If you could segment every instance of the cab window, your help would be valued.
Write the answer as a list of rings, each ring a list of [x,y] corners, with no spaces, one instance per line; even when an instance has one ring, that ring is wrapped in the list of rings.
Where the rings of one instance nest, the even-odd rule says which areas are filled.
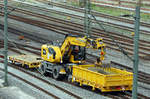
[[[43,55],[46,55],[46,51],[47,50],[43,49]]]
[[[51,48],[49,48],[49,52],[50,54],[54,54],[56,52]]]

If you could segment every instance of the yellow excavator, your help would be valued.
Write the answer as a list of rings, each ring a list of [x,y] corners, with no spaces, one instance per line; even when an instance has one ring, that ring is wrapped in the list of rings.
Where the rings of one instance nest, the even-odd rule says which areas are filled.
[[[104,57],[106,53],[105,50],[105,46],[106,46],[103,42],[102,38],[98,38],[94,39],[86,37],[87,36],[70,35],[66,35],[66,36],[62,44],[45,44],[41,46],[41,56],[42,60],[43,60],[39,69],[40,70],[42,74],[51,73],[53,77],[53,78],[57,79],[65,77],[63,76],[70,77],[68,76],[72,74],[72,66],[75,65],[84,64],[86,60],[86,50],[87,48],[96,49],[100,51],[100,55],[96,62],[95,63],[96,65],[100,65],[102,64],[102,60],[104,60]]]
[[[106,64],[103,62],[105,54],[106,54],[105,50],[106,46],[103,42],[102,38],[98,38],[94,39],[84,36],[68,35],[67,34],[63,42],[61,43],[45,44],[41,46],[41,56],[40,60],[36,57],[38,56],[28,55],[16,55],[10,56],[8,57],[10,62],[15,64],[15,63],[19,64],[18,63],[22,64],[22,66],[28,66],[29,68],[33,68],[38,67],[42,74],[46,74],[51,73],[54,79],[60,80],[67,79],[71,82],[78,82],[80,86],[85,85],[91,86],[92,90],[99,89],[103,92],[119,91],[123,91],[132,90],[133,78],[133,73],[127,71],[112,67],[110,63]],[[86,61],[86,49],[90,49],[97,50],[100,52],[98,57],[95,63],[89,65]]]

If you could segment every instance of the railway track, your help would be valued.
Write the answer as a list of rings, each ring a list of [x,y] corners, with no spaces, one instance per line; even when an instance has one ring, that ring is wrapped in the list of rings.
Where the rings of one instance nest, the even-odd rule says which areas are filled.
[[[9,66],[20,71],[25,73],[26,74],[30,75],[31,77],[35,77],[34,78],[39,80],[45,83],[58,89],[66,93],[71,96],[72,96],[77,99],[83,99],[79,96],[78,96],[71,92],[63,88],[59,87],[59,86],[48,81],[44,79],[33,74],[29,72],[23,68],[18,68],[18,66],[17,65],[9,64]],[[30,85],[43,92],[56,99],[60,99],[60,97],[59,96],[55,96],[54,94],[49,91],[46,90],[41,87],[38,87],[40,86],[33,84],[35,83],[32,83],[17,75],[10,72],[7,72],[14,77],[19,79],[20,80],[21,80],[26,83]]]
[[[77,15],[64,12],[58,11],[51,9],[50,10],[45,8],[45,9],[41,7],[35,6],[30,7],[32,6],[27,4],[23,7],[27,6],[25,7],[27,7],[26,9],[29,9],[27,8],[29,7],[37,10],[38,9],[40,11],[49,12],[47,13],[52,13],[64,16],[76,19],[83,21],[84,19],[84,17],[82,16]],[[99,20],[97,21],[104,24],[102,25],[104,25],[116,28],[130,32],[135,32],[133,31],[134,29],[135,28],[124,26],[122,26],[114,23],[102,21],[101,19],[101,21]],[[149,32],[144,30],[141,30],[140,33],[142,34],[149,35]],[[92,18],[92,22],[95,23],[95,22]]]
[[[115,2],[112,0],[114,2],[109,3],[106,1],[107,2],[103,1],[105,2],[101,1],[95,1],[95,0],[91,2],[96,3],[97,7],[98,5],[99,4],[106,5],[110,5],[110,9],[112,5],[113,6],[116,6],[121,8],[119,9],[123,9],[120,7],[130,8],[135,9],[135,4],[136,6],[137,2],[129,0],[127,2],[126,0],[122,1],[117,1],[119,2],[115,1]],[[147,3],[146,0],[145,1],[145,2],[144,4],[144,0],[142,0],[141,5],[141,10],[148,11],[150,11],[150,8],[146,8],[149,6],[150,6],[149,1],[147,0]],[[131,10],[129,11],[133,11],[135,10]],[[115,8],[117,7],[112,7]],[[131,4],[131,5],[130,6],[130,4]],[[108,6],[106,6],[106,7],[107,7]],[[129,10],[129,9],[128,8],[128,10]]]
[[[104,1],[97,2],[93,1],[93,4],[94,2],[96,6],[100,7],[113,8],[126,10],[131,11],[133,12],[135,8],[135,6],[133,6],[137,3],[133,2],[135,3],[128,1],[123,1],[123,3],[128,3],[129,4],[132,3],[134,5],[130,6],[132,5],[127,5],[127,4],[123,5],[121,4],[120,6],[120,4],[106,3],[105,1],[103,2]],[[144,11],[150,11],[150,9],[145,7],[141,7],[141,10],[144,10],[141,12],[146,14],[147,12]],[[149,6],[149,4],[141,4],[144,5]],[[127,8],[129,9],[124,9]]]
[[[70,23],[66,21],[59,19],[53,18],[52,20],[52,17],[47,16],[35,13],[29,11],[21,10],[23,9],[18,9],[17,12],[23,13],[34,16],[46,19],[47,20],[52,21],[56,23],[56,21],[58,25],[56,25],[49,23],[38,21],[26,18],[22,18],[18,16],[12,15],[10,15],[10,18],[20,21],[30,24],[41,27],[47,29],[57,32],[64,34],[65,34],[64,32],[67,32],[71,33],[74,29],[74,32],[78,32],[83,33],[83,25],[79,24],[77,24],[70,22]],[[129,44],[134,42],[133,41],[131,38],[117,34],[111,32],[108,34],[112,34],[113,36],[117,41],[118,42],[126,49],[130,51],[127,52],[131,55],[134,55],[130,52],[134,49],[130,48],[133,47],[133,44]],[[99,36],[104,37],[104,42],[108,45],[109,45],[108,47],[115,50],[119,51],[120,50],[116,47],[112,47],[112,45],[115,45],[109,37],[104,31],[99,29],[100,30],[97,30],[93,29],[93,36]],[[149,56],[150,54],[148,53],[147,52],[149,52],[150,50],[148,47],[150,46],[149,43],[149,42],[141,40],[140,43],[140,48],[141,50],[145,50],[145,51],[141,51],[139,52],[141,53],[140,57],[146,59],[145,56]],[[63,32],[61,32],[60,31],[60,30],[63,31]],[[146,51],[148,51],[146,52],[144,52]],[[75,27],[77,28],[74,28]]]
[[[82,21],[84,17],[82,16],[71,14],[59,11],[53,10],[51,8],[51,10],[44,8],[36,6],[32,7],[34,6],[31,7],[31,5],[27,5],[26,3],[26,6],[30,6],[30,8],[36,9],[40,9],[38,10],[47,12],[51,13],[54,13],[59,15],[63,15],[64,16],[69,17],[80,20]],[[134,32],[134,28],[132,27],[124,26],[109,22],[106,22],[101,20],[100,22],[100,20],[97,22],[103,23],[103,25],[108,26],[119,29],[130,32]],[[149,35],[149,31],[144,30],[140,30],[140,33],[145,35]],[[95,23],[95,22],[92,18],[92,22]],[[150,26],[150,25],[145,25],[145,27]],[[102,17],[105,18],[105,16]],[[125,20],[124,24],[126,22]],[[130,20],[129,22],[131,22]]]
[[[113,16],[106,14],[95,11],[92,11],[92,14],[98,17],[101,17],[114,20],[123,22],[133,24],[134,22],[135,21],[130,19],[124,18]],[[41,0],[35,0],[38,1],[48,4],[58,7],[67,9],[75,11],[84,13],[84,9],[81,8],[68,5],[61,4],[61,3],[52,2],[46,1],[48,2],[44,1],[44,2]],[[150,24],[145,22],[141,22],[141,26],[150,27]]]
[[[35,88],[39,90],[52,97],[55,99],[60,99],[60,98],[56,96],[42,88],[32,83],[21,77],[13,73],[9,72],[8,73],[8,74],[26,83]],[[5,71],[4,70],[0,68],[1,71]]]
[[[112,95],[112,93],[108,94],[106,96],[108,96],[114,99],[120,99],[120,97],[127,97],[127,95],[123,95],[123,96],[121,94],[124,94],[124,93],[121,93],[121,94],[119,93],[118,94]],[[40,49],[32,46],[31,48],[38,50]],[[32,50],[28,50],[28,52],[33,53]],[[30,46],[27,46],[25,45],[26,47],[30,47]],[[127,99],[127,98],[123,98],[123,99]],[[21,50],[24,49],[24,48],[21,49]],[[39,55],[38,52],[37,55]],[[103,95],[106,95],[101,93]],[[20,46],[19,44],[18,46]],[[3,56],[1,56],[3,58]],[[17,69],[18,67],[16,67]],[[86,89],[85,87],[84,89]],[[88,91],[89,89],[87,89]],[[116,95],[118,95],[117,97]],[[128,99],[130,99],[129,97]],[[17,44],[17,43],[16,43]],[[23,47],[23,46],[22,46]],[[35,54],[35,53],[34,53]],[[22,68],[23,69],[23,68]],[[140,99],[140,98],[139,98]]]

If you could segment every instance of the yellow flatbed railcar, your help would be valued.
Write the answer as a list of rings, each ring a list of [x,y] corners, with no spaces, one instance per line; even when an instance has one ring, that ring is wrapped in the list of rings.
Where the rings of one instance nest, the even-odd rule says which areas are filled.
[[[12,56],[8,56],[8,60],[12,63],[18,63],[22,65],[22,66],[26,66],[25,65],[29,67],[27,68],[32,68],[39,67],[41,63],[42,60],[38,59],[37,56],[31,55],[16,55]]]
[[[73,66],[72,82],[79,82],[80,84],[80,86],[85,85],[92,86],[92,90],[96,90],[94,89],[97,88],[101,90],[103,92],[119,91],[123,91],[132,90],[133,77],[133,73],[129,72],[125,70],[121,70],[116,68],[111,67],[107,68],[101,67],[95,67],[95,65],[80,65],[76,66]]]

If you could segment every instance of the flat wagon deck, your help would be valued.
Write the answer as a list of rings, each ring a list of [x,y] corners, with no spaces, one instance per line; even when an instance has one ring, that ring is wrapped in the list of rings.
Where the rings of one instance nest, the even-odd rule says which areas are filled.
[[[107,68],[101,67],[95,67],[95,65],[79,65],[77,66],[73,66],[72,82],[79,82],[81,87],[81,85],[85,85],[92,86],[92,88],[94,91],[96,87],[97,88],[101,90],[102,92],[119,91],[123,91],[132,90],[132,83],[133,77],[133,73],[129,72],[125,70],[121,70],[116,68],[110,67],[105,67]]]
[[[8,56],[9,61],[13,63],[18,63],[22,65],[23,66],[27,66],[28,68],[32,68],[39,67],[41,63],[42,59],[41,61],[37,56],[29,55],[16,55],[12,56]]]

